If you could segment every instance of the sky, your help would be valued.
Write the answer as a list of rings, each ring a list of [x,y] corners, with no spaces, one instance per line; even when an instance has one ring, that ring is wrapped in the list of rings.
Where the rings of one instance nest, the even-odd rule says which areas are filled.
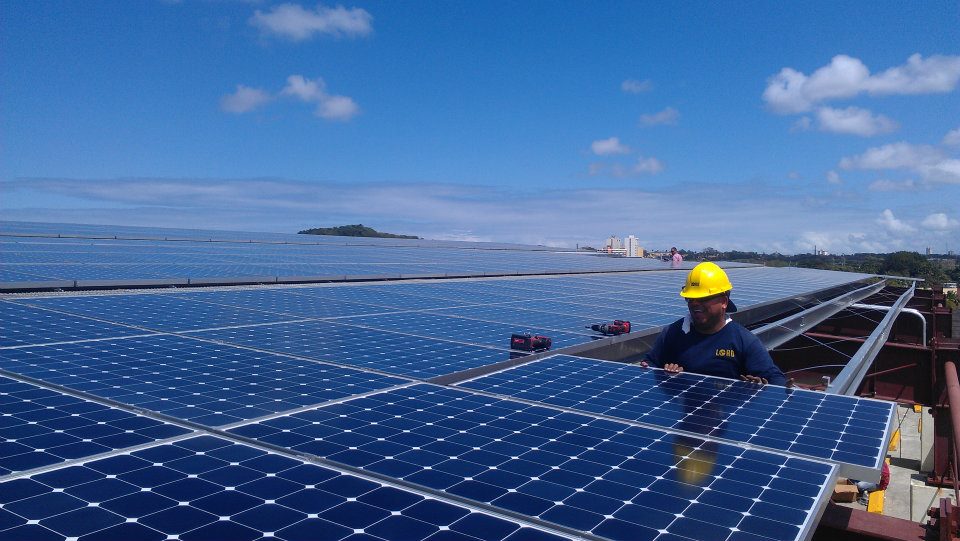
[[[113,0],[88,2],[0,1],[0,220],[128,225],[292,233],[309,228],[360,223],[384,231],[437,239],[600,247],[609,235],[638,237],[645,248],[744,250],[793,254],[824,250],[834,253],[960,250],[960,1],[653,2],[513,1],[316,2]]]

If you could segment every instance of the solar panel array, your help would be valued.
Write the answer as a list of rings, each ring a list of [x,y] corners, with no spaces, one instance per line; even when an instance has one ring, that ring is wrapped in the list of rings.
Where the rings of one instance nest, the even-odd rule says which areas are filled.
[[[546,246],[511,243],[375,237],[353,237],[322,235],[306,235],[286,233],[275,233],[195,229],[161,228],[132,226],[6,221],[0,220],[0,236],[17,237],[48,237],[104,240],[109,239],[147,240],[222,242],[241,242],[313,244],[332,244],[362,246],[394,246],[470,247],[487,250],[511,249],[557,251],[557,249]]]
[[[267,283],[300,281],[341,281],[362,278],[394,279],[424,276],[476,276],[643,270],[671,268],[667,263],[645,258],[610,257],[589,253],[563,252],[535,246],[392,239],[323,236],[151,230],[138,227],[118,234],[113,227],[0,222],[0,290],[145,285],[192,285],[208,283]]]
[[[684,273],[666,271],[568,276],[263,287],[243,289],[5,296],[0,306],[0,538],[161,539],[621,539],[809,539],[837,476],[846,471],[879,474],[871,468],[887,434],[889,413],[880,402],[742,384],[688,374],[666,378],[661,371],[560,355],[541,359],[452,386],[429,383],[437,377],[463,379],[458,373],[524,356],[508,349],[510,333],[524,331],[550,335],[556,348],[607,342],[584,327],[620,317],[651,333],[686,310],[677,293]],[[740,310],[860,280],[866,275],[800,269],[730,268]]]

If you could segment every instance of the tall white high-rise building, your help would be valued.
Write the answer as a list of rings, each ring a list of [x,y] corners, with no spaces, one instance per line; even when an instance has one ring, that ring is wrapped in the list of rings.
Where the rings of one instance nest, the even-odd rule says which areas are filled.
[[[644,251],[643,247],[639,243],[639,239],[633,235],[629,235],[625,241],[625,249],[627,257],[644,257]]]

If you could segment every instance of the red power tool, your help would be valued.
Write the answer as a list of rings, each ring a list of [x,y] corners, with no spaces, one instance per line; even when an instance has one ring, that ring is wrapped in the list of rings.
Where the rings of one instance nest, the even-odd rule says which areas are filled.
[[[622,334],[630,333],[631,329],[631,325],[629,321],[619,320],[615,320],[611,323],[597,324],[587,327],[594,331],[607,336],[614,336]]]
[[[551,346],[552,342],[549,337],[538,335],[527,334],[512,334],[510,345],[511,349],[526,351],[534,351],[549,350]]]

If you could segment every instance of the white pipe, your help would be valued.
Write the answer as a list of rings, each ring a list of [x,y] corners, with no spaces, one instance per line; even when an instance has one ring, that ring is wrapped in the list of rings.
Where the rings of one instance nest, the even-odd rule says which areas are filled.
[[[927,345],[927,322],[923,315],[919,310],[910,308],[903,308],[899,311],[902,313],[908,313],[916,316],[920,319],[922,326],[923,345]],[[889,311],[892,307],[880,305],[864,304],[857,303],[850,306],[853,308],[868,309]]]

